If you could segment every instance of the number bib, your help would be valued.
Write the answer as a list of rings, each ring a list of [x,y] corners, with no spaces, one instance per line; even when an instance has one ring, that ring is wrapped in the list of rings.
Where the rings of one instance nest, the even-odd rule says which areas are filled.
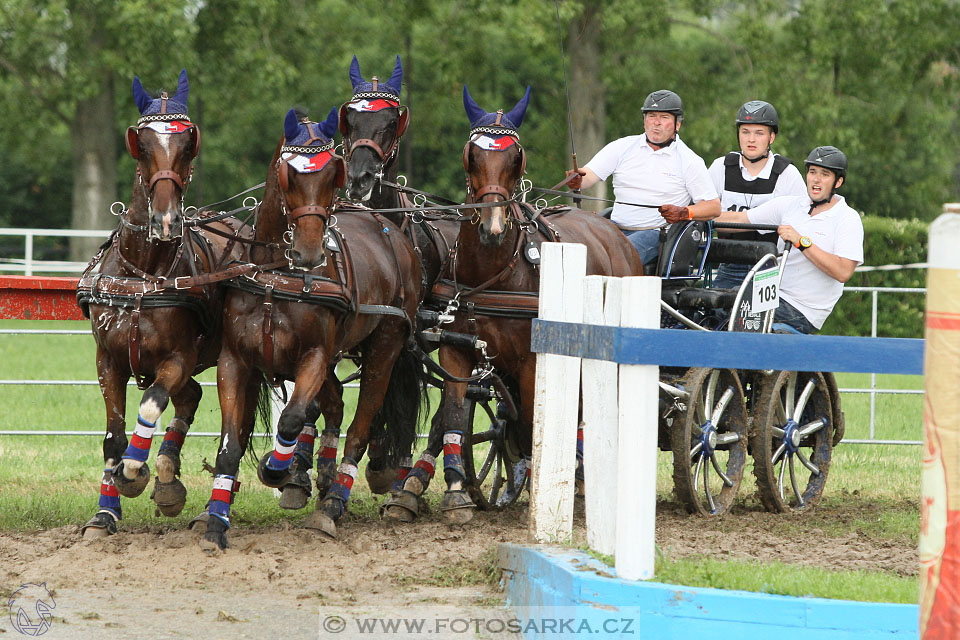
[[[779,304],[779,267],[776,266],[771,268],[762,270],[756,272],[753,279],[753,286],[751,302],[751,312],[758,313],[777,308]]]

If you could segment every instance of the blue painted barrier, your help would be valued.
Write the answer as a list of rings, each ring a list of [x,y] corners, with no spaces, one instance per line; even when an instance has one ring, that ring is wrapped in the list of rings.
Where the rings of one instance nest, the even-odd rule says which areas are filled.
[[[525,637],[553,639],[587,635],[597,637],[648,638],[659,640],[711,639],[846,640],[914,639],[918,637],[918,607],[914,605],[858,602],[817,598],[802,598],[644,582],[628,582],[616,578],[614,569],[578,551],[549,547],[529,547],[507,544],[499,547],[499,565],[503,569],[507,600],[519,618],[532,622],[526,629]],[[568,633],[555,632],[564,625],[573,632]]]
[[[548,353],[617,362],[621,364],[637,364],[685,367],[704,367],[741,369],[908,374],[923,375],[923,339],[853,337],[820,335],[762,334],[664,329],[641,329],[579,324],[533,319],[532,324],[531,351]]]

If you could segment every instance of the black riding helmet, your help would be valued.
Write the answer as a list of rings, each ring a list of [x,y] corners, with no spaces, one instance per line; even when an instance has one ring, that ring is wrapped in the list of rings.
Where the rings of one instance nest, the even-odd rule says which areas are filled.
[[[668,90],[658,90],[651,93],[646,97],[641,110],[643,114],[650,112],[664,112],[674,114],[680,123],[683,119],[683,106],[681,98],[675,92]]]
[[[770,126],[774,134],[778,133],[779,125],[779,120],[777,112],[771,104],[764,101],[754,100],[746,103],[741,106],[737,115],[736,124],[738,126],[744,124],[758,124]]]
[[[812,165],[823,167],[832,171],[836,174],[838,178],[845,177],[848,165],[846,155],[837,148],[833,146],[819,146],[812,150],[805,161],[805,169]]]

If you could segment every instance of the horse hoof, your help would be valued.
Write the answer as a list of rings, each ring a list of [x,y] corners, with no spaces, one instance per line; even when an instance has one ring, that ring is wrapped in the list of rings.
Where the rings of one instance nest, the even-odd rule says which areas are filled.
[[[261,482],[267,487],[280,489],[291,481],[292,475],[288,469],[278,470],[271,469],[266,465],[273,452],[267,452],[261,459],[257,467],[257,475]]]
[[[304,508],[307,504],[310,496],[310,492],[302,487],[292,484],[288,484],[283,487],[281,496],[279,502],[279,507],[283,509],[295,510]]]
[[[187,490],[180,480],[175,478],[170,482],[165,483],[161,482],[159,474],[155,480],[153,492],[150,497],[156,504],[159,511],[166,517],[175,517],[181,512],[186,502]]]
[[[145,462],[139,469],[137,475],[134,479],[128,479],[124,473],[124,464],[122,462],[113,469],[114,485],[120,495],[129,498],[135,498],[142,494],[148,483],[150,478],[150,472],[149,467]]]
[[[395,520],[407,523],[413,522],[418,516],[420,512],[420,503],[423,499],[410,491],[403,490],[396,493],[383,503],[381,507],[381,517]]]
[[[199,542],[199,547],[203,550],[205,554],[212,556],[218,555],[229,547],[225,532],[212,532],[208,531]]]
[[[209,519],[209,513],[206,509],[192,519],[188,525],[188,529],[193,530],[199,530],[201,525],[205,526]]]
[[[465,524],[472,520],[476,506],[472,501],[466,491],[462,490],[447,490],[441,502],[440,509],[443,513],[445,519],[452,524]]]
[[[86,540],[103,538],[116,533],[117,529],[116,521],[111,514],[101,511],[91,518],[81,529],[81,537]]]
[[[365,473],[366,482],[372,493],[377,494],[385,494],[389,492],[397,475],[397,469],[393,468],[388,468],[380,470],[375,470],[368,464]]]
[[[316,509],[304,522],[304,527],[310,529],[317,530],[323,533],[333,539],[337,539],[337,530],[335,522],[332,518],[322,511]]]

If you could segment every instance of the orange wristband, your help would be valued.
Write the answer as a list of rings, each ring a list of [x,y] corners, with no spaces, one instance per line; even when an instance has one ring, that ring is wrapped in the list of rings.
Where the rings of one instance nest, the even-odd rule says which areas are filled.
[[[688,218],[689,220],[693,220],[694,218],[694,212],[688,208]]]

